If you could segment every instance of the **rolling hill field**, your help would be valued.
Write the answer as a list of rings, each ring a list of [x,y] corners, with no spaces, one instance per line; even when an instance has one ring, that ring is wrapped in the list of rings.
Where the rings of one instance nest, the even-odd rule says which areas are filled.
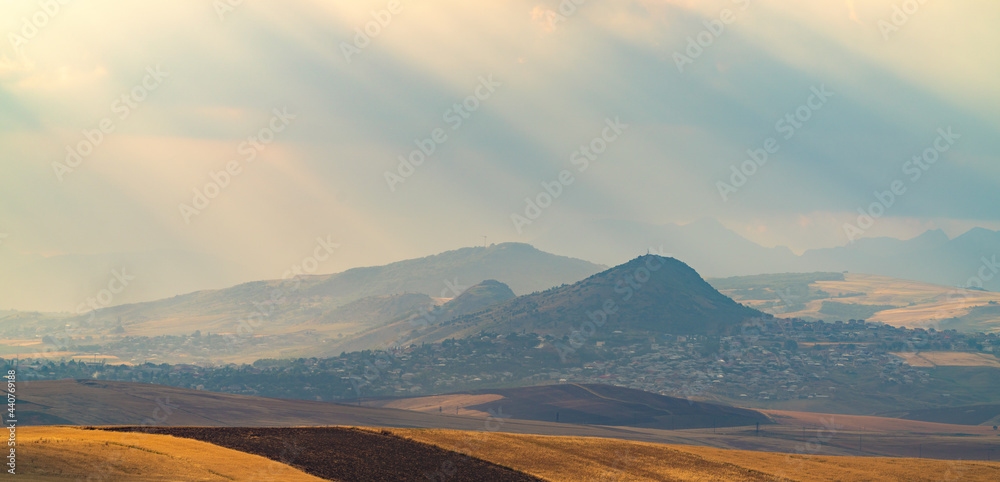
[[[987,310],[1000,302],[1000,293],[965,289],[873,275],[850,273],[812,273],[808,274],[764,275],[709,280],[724,294],[763,311],[787,318],[822,319],[828,321],[853,319],[864,319],[900,327],[969,330],[988,332],[1000,332],[1000,314]]]
[[[126,433],[90,430],[72,427],[43,426],[39,427],[22,427],[18,429],[17,476],[36,481],[78,480],[135,481],[169,481],[173,480],[204,481],[260,480],[299,482],[324,480],[282,463],[268,458],[199,441],[145,433]]]
[[[435,396],[371,401],[365,402],[366,406],[395,408],[433,413],[455,413],[473,416],[486,417],[500,409],[517,420],[554,421],[565,423],[671,429],[742,426],[773,423],[768,417],[757,411],[670,397],[611,385],[589,384],[558,384],[506,389],[489,389]]]
[[[286,400],[225,394],[136,383],[63,380],[52,382],[26,382],[18,387],[21,397],[18,403],[22,430],[34,425],[142,425],[154,428],[181,426],[250,427],[363,426],[372,427],[441,429],[467,431],[493,431],[518,434],[608,438],[643,442],[707,446],[728,449],[796,453],[806,446],[816,455],[853,455],[985,460],[1000,456],[1000,439],[989,425],[953,425],[880,417],[854,417],[829,414],[770,412],[770,418],[778,423],[745,426],[671,430],[651,427],[598,425],[517,419],[513,407],[501,404],[486,406],[486,413],[454,414],[370,407],[300,400]],[[593,400],[581,397],[580,407],[593,406]],[[483,398],[467,398],[465,403],[485,403]],[[859,436],[865,442],[859,448]]]
[[[786,480],[799,481],[890,480],[894,481],[995,480],[1000,476],[1000,462],[962,462],[920,459],[818,456],[805,451],[795,454],[785,454],[623,441],[619,440],[492,433],[471,434],[445,430],[397,429],[394,433],[494,462],[553,481],[602,480],[688,480],[697,481],[720,480]]]
[[[495,432],[400,428],[386,429],[340,427],[286,428],[125,427],[88,429],[75,427],[27,427],[20,430],[19,473],[35,480],[60,480],[89,479],[133,481],[162,480],[271,480],[275,481],[338,480],[538,480],[561,481],[598,480],[685,480],[814,481],[857,480],[930,481],[951,480],[992,481],[1000,477],[999,462],[815,455],[813,447],[826,442],[816,439],[791,453],[755,452],[699,446],[652,443],[590,437],[552,436]]]

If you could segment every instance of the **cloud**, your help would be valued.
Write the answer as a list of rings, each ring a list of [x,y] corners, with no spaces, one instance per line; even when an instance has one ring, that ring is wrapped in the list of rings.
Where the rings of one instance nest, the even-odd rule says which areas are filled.
[[[245,2],[221,23],[210,5],[152,1],[137,5],[97,0],[84,9],[67,9],[27,46],[27,57],[0,57],[0,222],[26,252],[84,253],[176,247],[234,259],[267,277],[297,258],[315,237],[335,230],[346,255],[324,270],[379,263],[451,249],[487,233],[491,240],[518,239],[508,217],[563,169],[576,169],[569,156],[600,133],[605,118],[619,116],[631,126],[624,138],[598,157],[535,226],[558,226],[563,219],[605,216],[662,224],[711,216],[765,243],[807,248],[842,242],[842,223],[901,173],[899,168],[947,122],[965,135],[960,145],[892,209],[892,216],[919,222],[881,222],[878,234],[910,234],[931,219],[959,219],[958,227],[995,221],[1000,168],[995,164],[1000,93],[990,82],[997,74],[988,46],[999,37],[982,8],[937,4],[920,11],[892,42],[884,42],[873,25],[857,27],[857,16],[872,21],[890,11],[892,2],[845,4],[759,0],[742,12],[738,2],[659,1],[587,2],[564,23],[539,0],[475,3],[459,0],[409,4],[348,64],[337,45],[352,41],[386,2]],[[273,108],[289,106],[300,116],[217,198],[194,227],[183,224],[176,207],[237,155],[237,146],[259,132]],[[146,66],[160,64],[171,76],[127,118],[64,184],[56,182],[50,166],[110,111],[111,103],[138,83]],[[721,202],[714,186],[775,132],[775,122],[807,101],[811,85],[827,84],[838,95],[814,117],[727,203]],[[438,127],[449,136],[396,193],[389,192],[382,175]],[[683,74],[670,58],[725,8],[733,9],[737,17]],[[454,130],[444,122],[445,112],[473,96],[480,77],[491,75],[504,84]]]

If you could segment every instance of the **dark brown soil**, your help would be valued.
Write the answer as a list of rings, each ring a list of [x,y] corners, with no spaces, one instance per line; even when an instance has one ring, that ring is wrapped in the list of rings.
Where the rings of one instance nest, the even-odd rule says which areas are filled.
[[[388,429],[380,433],[357,429],[332,427],[288,428],[198,427],[94,427],[101,430],[118,431],[137,431],[194,439],[261,456],[293,466],[315,476],[330,480],[365,481],[531,481],[541,480],[530,475],[475,458],[393,435]]]

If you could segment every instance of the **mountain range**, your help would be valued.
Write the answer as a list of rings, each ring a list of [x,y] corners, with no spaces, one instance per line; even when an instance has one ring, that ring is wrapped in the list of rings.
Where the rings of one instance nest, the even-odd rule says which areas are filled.
[[[891,238],[862,238],[846,246],[809,250],[799,255],[784,247],[764,247],[749,240],[708,217],[692,223],[657,225],[617,219],[594,220],[583,224],[566,224],[531,241],[539,250],[523,243],[499,243],[487,248],[464,248],[421,259],[396,262],[382,266],[351,269],[339,274],[319,276],[310,293],[354,301],[356,286],[371,287],[360,297],[396,292],[422,292],[434,297],[452,297],[461,290],[444,283],[444,276],[457,277],[463,288],[491,277],[507,283],[518,295],[540,290],[595,273],[603,267],[621,264],[651,249],[681,259],[708,278],[791,272],[857,272],[944,285],[981,288],[1000,292],[1000,269],[994,261],[1000,252],[1000,232],[978,227],[952,239],[941,230],[930,230],[908,241]],[[40,256],[13,253],[9,247],[0,244],[0,309],[76,312],[90,298],[95,298],[115,276],[115,271],[128,273],[135,281],[101,306],[151,301],[193,291],[221,289],[259,276],[248,275],[250,268],[198,253],[165,250],[135,253]],[[434,289],[422,286],[422,280],[398,277],[393,274],[419,268],[422,262],[442,267],[443,275]],[[545,257],[541,250],[570,257],[555,272],[534,273],[529,267]],[[462,262],[480,255],[486,263],[493,262],[491,274],[463,269]]]
[[[560,227],[532,241],[539,248],[610,265],[620,264],[653,246],[685,262],[707,277],[725,277],[772,273],[841,272],[845,271],[879,275],[945,285],[982,288],[992,291],[1000,291],[999,267],[995,261],[1000,252],[1000,232],[977,227],[955,238],[949,238],[942,230],[931,230],[909,240],[881,237],[861,238],[846,246],[808,250],[799,256],[786,247],[763,247],[743,237],[712,219],[703,219],[686,225],[671,224],[657,225],[621,220],[604,220]],[[578,243],[579,239],[587,239],[588,243]]]
[[[314,350],[323,345],[332,350],[354,340],[351,336],[392,323],[425,316],[434,309],[435,324],[513,297],[577,281],[602,270],[603,266],[576,259],[545,253],[525,244],[505,243],[486,247],[466,248],[382,266],[351,269],[341,273],[245,283],[224,289],[199,291],[153,301],[113,306],[69,317],[55,316],[26,325],[13,313],[0,320],[0,332],[14,337],[44,333],[47,337],[26,350],[40,352],[82,343],[80,338],[114,340],[134,346],[125,337],[187,336],[196,333],[229,335],[231,352],[225,353],[186,354],[188,361],[252,361],[263,356],[265,349],[293,348]],[[169,345],[154,350],[146,345],[149,359],[177,350]]]
[[[379,267],[353,269],[339,274],[247,283],[222,290],[202,291],[156,301],[115,306],[67,319],[55,318],[33,329],[13,319],[11,326],[0,324],[0,332],[15,337],[43,330],[48,336],[30,341],[17,352],[59,350],[75,346],[90,353],[113,353],[128,360],[167,360],[183,363],[251,362],[262,357],[332,356],[345,352],[435,342],[487,332],[502,333],[530,332],[564,338],[594,331],[669,334],[718,334],[751,317],[770,316],[731,300],[707,283],[695,270],[677,259],[648,254],[608,269],[579,260],[548,254],[523,244],[502,244],[484,248],[468,248]],[[221,335],[226,349],[220,350],[212,343],[213,335]],[[482,279],[468,288],[464,281]],[[204,334],[210,337],[204,342],[194,341]]]

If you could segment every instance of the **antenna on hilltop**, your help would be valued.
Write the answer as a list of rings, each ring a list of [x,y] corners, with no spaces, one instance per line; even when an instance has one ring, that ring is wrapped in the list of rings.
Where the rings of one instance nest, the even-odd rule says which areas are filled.
[[[487,247],[487,236],[485,235],[482,236],[483,240],[483,246],[484,248]]]

